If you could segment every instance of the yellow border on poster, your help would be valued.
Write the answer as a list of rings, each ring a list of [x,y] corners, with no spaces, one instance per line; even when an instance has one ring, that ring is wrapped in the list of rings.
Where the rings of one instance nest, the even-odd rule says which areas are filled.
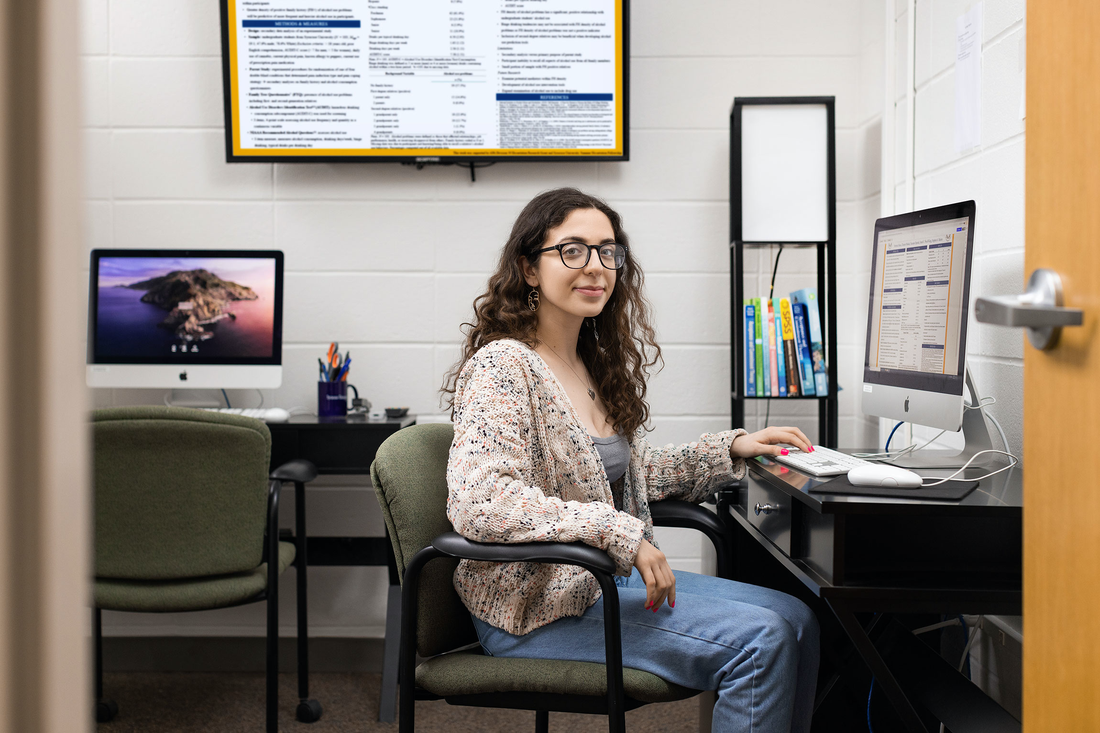
[[[281,149],[240,148],[240,137],[237,48],[238,33],[236,7],[238,0],[227,0],[228,19],[230,79],[230,100],[233,152],[234,156],[293,157],[309,156],[324,157],[408,156],[445,158],[458,156],[481,157],[568,156],[572,157],[622,155],[623,140],[624,82],[622,64],[617,64],[615,85],[616,103],[616,147],[609,149],[483,149],[327,149],[315,148]],[[622,0],[614,0],[615,16],[615,58],[617,63],[622,57],[623,23]]]

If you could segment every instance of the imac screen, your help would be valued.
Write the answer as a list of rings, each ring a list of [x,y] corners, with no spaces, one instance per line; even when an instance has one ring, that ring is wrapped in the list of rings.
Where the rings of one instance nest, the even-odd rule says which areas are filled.
[[[947,393],[961,393],[966,342],[966,322],[968,310],[973,214],[950,206],[881,220],[877,224],[872,272],[865,374],[865,381]]]
[[[94,362],[215,364],[220,363],[279,363],[281,355],[281,256],[200,256],[143,255],[107,256],[105,252],[92,260]]]

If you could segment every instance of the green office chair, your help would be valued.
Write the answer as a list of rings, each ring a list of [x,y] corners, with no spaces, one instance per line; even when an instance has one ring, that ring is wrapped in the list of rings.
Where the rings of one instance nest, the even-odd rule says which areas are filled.
[[[102,696],[102,609],[136,612],[173,612],[207,610],[267,600],[267,688],[266,731],[277,733],[278,613],[278,577],[292,563],[297,567],[299,704],[296,717],[305,723],[320,719],[321,705],[308,697],[308,643],[306,609],[306,558],[304,548],[304,484],[316,478],[316,469],[307,461],[290,461],[269,474],[271,439],[266,425],[255,419],[168,406],[101,409],[93,414],[95,549],[94,614],[96,721],[107,722],[117,714],[117,705]],[[295,542],[279,542],[278,507],[281,482],[295,483],[297,512]]]
[[[699,691],[675,685],[647,672],[623,668],[617,586],[613,582],[614,563],[604,551],[579,543],[488,544],[472,542],[455,533],[446,516],[446,464],[454,430],[450,424],[427,424],[403,429],[382,443],[370,472],[402,576],[402,604],[400,670],[400,731],[413,732],[415,699],[445,699],[451,704],[536,710],[536,733],[547,732],[549,711],[608,714],[610,732],[625,731],[625,711],[648,703],[673,701],[695,696]],[[491,657],[483,654],[469,614],[454,589],[451,578],[460,558],[508,563],[518,561],[575,564],[593,573],[603,588],[606,665],[581,662]],[[676,500],[651,504],[655,524],[699,528],[716,544],[720,576],[728,577],[727,540],[715,515],[696,505]],[[415,653],[427,659],[415,667]]]

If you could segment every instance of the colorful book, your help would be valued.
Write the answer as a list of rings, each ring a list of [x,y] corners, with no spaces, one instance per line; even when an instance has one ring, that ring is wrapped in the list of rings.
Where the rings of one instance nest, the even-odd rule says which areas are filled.
[[[763,389],[758,391],[757,396],[772,396],[771,380],[772,376],[771,357],[771,350],[769,340],[767,309],[765,305],[765,299],[757,298],[756,302],[761,331],[761,339],[759,343],[762,353],[762,375]]]
[[[815,391],[818,396],[826,396],[829,392],[828,375],[823,346],[819,304],[817,298],[816,288],[805,288],[791,293],[792,301],[801,303],[806,306],[806,314],[809,337],[809,342],[815,382]]]
[[[791,305],[795,345],[795,349],[798,356],[800,380],[803,396],[814,396],[816,391],[814,381],[812,358],[809,346],[809,336],[804,304],[795,302]]]
[[[776,336],[774,314],[770,297],[769,299],[763,299],[766,310],[765,319],[768,331],[766,338],[766,348],[768,349],[769,365],[770,391],[769,395],[773,397],[779,397],[778,366],[775,334]]]
[[[759,299],[752,299],[751,302],[754,306],[755,316],[754,328],[755,361],[755,396],[764,396],[765,392],[764,383],[765,383],[764,374],[763,344],[762,331],[762,320],[759,305]]]
[[[751,397],[756,395],[756,349],[755,326],[755,307],[747,298],[744,302],[745,334],[745,375],[744,394]]]
[[[799,361],[794,339],[794,330],[791,303],[788,298],[780,298],[780,319],[784,352],[786,363],[788,379],[787,394],[791,397],[799,396],[801,392],[801,383]]]
[[[774,339],[778,370],[779,396],[784,397],[788,396],[788,374],[784,344],[781,317],[780,298],[773,298],[771,302],[775,332],[775,339]]]

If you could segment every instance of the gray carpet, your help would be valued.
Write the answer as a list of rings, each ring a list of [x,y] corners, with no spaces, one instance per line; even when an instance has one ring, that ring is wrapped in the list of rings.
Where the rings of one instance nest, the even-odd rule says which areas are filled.
[[[130,672],[104,674],[104,693],[119,705],[119,714],[113,722],[97,725],[97,733],[256,733],[264,731],[264,675],[252,673],[166,673]],[[309,726],[293,719],[297,700],[295,675],[280,675],[280,732],[289,733],[397,732],[397,725],[377,722],[380,674],[316,673],[311,675],[311,695],[324,706],[323,719]],[[534,730],[534,712],[450,706],[444,701],[424,701],[416,703],[416,730],[422,733],[473,731],[480,733],[508,733]],[[630,733],[685,733],[698,731],[700,703],[698,697],[683,701],[646,706],[627,713],[627,723]],[[563,713],[550,713],[551,733],[593,733],[607,731],[606,717]]]

